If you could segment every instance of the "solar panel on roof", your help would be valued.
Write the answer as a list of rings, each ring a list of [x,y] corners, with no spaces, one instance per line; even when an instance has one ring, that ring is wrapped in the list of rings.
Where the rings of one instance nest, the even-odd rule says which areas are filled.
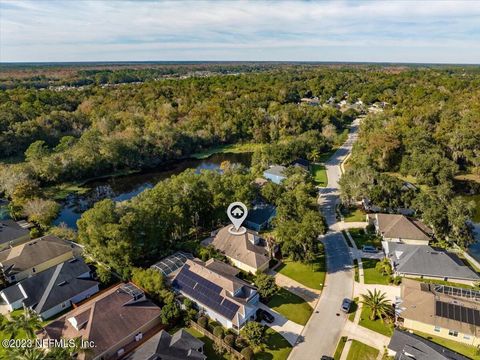
[[[222,288],[215,284],[203,278],[184,267],[177,275],[172,285],[179,290],[190,296],[200,303],[218,313],[229,319],[233,318],[239,309],[238,305],[228,300],[224,297],[220,295]]]
[[[436,315],[442,317],[466,323],[477,326],[480,326],[480,311],[475,309],[465,307],[460,305],[442,302],[443,301],[436,301],[435,312]]]

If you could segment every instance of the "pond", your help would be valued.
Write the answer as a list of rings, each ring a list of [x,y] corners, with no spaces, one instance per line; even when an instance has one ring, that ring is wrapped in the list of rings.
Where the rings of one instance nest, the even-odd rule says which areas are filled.
[[[181,160],[170,165],[135,174],[119,177],[115,177],[89,182],[83,186],[90,189],[83,195],[75,194],[70,195],[63,203],[59,216],[54,222],[55,226],[63,222],[70,227],[76,229],[76,221],[80,218],[82,213],[93,206],[97,201],[108,198],[118,201],[124,201],[130,199],[145,190],[151,188],[160,181],[182,172],[188,169],[195,169],[196,173],[202,170],[216,170],[220,171],[220,164],[224,161],[228,161],[232,163],[237,163],[249,167],[251,162],[251,153],[218,153],[212,155],[206,159],[199,160],[193,159]]]

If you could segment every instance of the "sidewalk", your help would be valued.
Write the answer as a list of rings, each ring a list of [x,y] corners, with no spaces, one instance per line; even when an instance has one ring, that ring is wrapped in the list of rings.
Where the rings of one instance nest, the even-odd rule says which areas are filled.
[[[284,288],[289,291],[305,300],[314,309],[320,297],[321,291],[319,290],[309,288],[290,278],[280,273],[270,270],[267,273],[274,276],[276,281],[277,285]]]
[[[348,336],[349,340],[354,339],[379,350],[382,355],[384,348],[390,343],[390,338],[386,336],[366,328],[354,323],[347,321],[342,336]],[[342,359],[345,352],[345,349],[342,353]]]

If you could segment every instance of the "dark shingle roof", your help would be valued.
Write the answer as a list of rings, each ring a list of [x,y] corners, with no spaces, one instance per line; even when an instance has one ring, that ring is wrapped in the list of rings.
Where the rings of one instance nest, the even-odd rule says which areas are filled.
[[[52,339],[69,338],[73,338],[80,337],[84,340],[90,340],[94,342],[95,347],[92,351],[91,357],[95,357],[117,344],[127,337],[136,334],[140,329],[154,320],[159,318],[161,309],[151,301],[142,296],[136,300],[129,291],[124,290],[127,286],[136,290],[141,293],[141,291],[129,282],[128,284],[121,284],[105,291],[89,301],[81,305],[58,319],[51,322],[44,329],[44,335]],[[69,319],[82,317],[86,318],[86,311],[89,315],[86,325],[77,330],[72,324]]]
[[[246,221],[249,222],[256,224],[261,225],[268,221],[269,219],[275,215],[275,211],[276,211],[275,207],[271,205],[265,205],[263,206],[258,206],[254,208],[255,209],[249,211],[247,216]]]
[[[17,283],[16,285],[11,286],[4,289],[1,292],[6,298],[9,304],[11,304],[17,301],[25,298],[25,297]]]
[[[390,349],[397,353],[395,357],[396,360],[413,359],[404,354],[413,355],[413,358],[419,360],[466,360],[469,359],[444,347],[429,341],[421,337],[408,332],[395,329],[388,347]]]
[[[25,229],[19,226],[15,221],[11,220],[0,220],[0,244],[8,243],[17,239],[28,235],[29,233],[28,229]]]
[[[90,272],[90,268],[80,259],[73,259],[65,262],[41,272],[34,276],[26,279],[18,283],[21,285],[28,297],[24,302],[26,306],[31,307],[38,313],[42,313],[55,306],[93,287],[99,283],[89,278],[80,278],[81,275]],[[41,304],[39,303],[43,296],[45,297]]]
[[[166,360],[205,359],[207,359],[205,355],[196,350],[199,349],[205,344],[183,329],[180,329],[172,336],[167,332],[163,330],[158,333],[148,340],[127,357],[126,360],[155,360],[159,359]]]
[[[3,290],[2,292],[10,303],[24,299],[24,306],[31,307],[40,314],[77,295],[99,284],[88,277],[80,278],[82,275],[90,272],[89,267],[80,259],[73,259],[57,265],[24,280]]]
[[[293,166],[299,166],[303,168],[308,168],[310,166],[310,162],[308,160],[300,158],[299,158],[295,160],[290,164]]]

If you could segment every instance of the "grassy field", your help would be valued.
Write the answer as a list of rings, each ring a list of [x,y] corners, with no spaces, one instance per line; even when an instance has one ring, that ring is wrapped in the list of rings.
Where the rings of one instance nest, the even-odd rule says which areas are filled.
[[[354,240],[358,248],[361,249],[363,245],[372,245],[378,248],[381,247],[381,241],[379,237],[375,234],[370,233],[366,233],[364,229],[358,228],[354,228],[348,230],[350,234]]]
[[[342,336],[338,344],[333,357],[334,359],[335,360],[339,360],[341,356],[346,343],[348,338],[347,336]]]
[[[363,267],[364,271],[364,284],[381,284],[386,285],[390,284],[390,278],[384,275],[380,272],[375,269],[375,267],[379,260],[362,258]]]
[[[327,186],[328,180],[326,170],[324,165],[318,164],[312,164],[311,167],[311,172],[314,180],[317,185],[323,187]]]
[[[296,323],[301,325],[305,325],[310,317],[313,311],[312,307],[304,300],[298,296],[294,294],[283,288],[280,288],[279,292],[271,298],[267,305],[284,316],[288,319]]]
[[[322,290],[325,279],[326,266],[325,261],[325,255],[321,254],[314,263],[307,264],[297,261],[283,260],[281,265],[277,268],[277,271],[286,276],[308,287],[313,289],[317,289]]]
[[[410,175],[404,176],[401,174],[397,172],[386,172],[386,174],[397,178],[403,181],[408,182],[414,185],[423,191],[427,191],[430,189],[428,185],[420,184],[417,183],[417,179],[414,177]]]
[[[267,328],[264,339],[265,346],[262,351],[255,354],[255,359],[266,360],[286,360],[288,357],[292,349],[292,347],[285,338],[284,338],[278,333],[271,328]]]
[[[254,152],[255,150],[264,146],[264,144],[248,143],[241,143],[237,144],[232,144],[222,145],[214,147],[192,154],[191,157],[197,159],[205,159],[212,155],[216,153],[237,153]]]
[[[344,221],[347,222],[365,222],[366,220],[366,216],[364,211],[358,208],[353,208],[349,209],[345,209],[341,212],[344,217]]]
[[[371,313],[370,309],[363,305],[362,310],[360,317],[359,325],[389,337],[393,335],[393,324],[387,323],[386,320],[382,322],[379,318],[373,321],[369,319]]]
[[[213,348],[213,341],[196,330],[192,328],[187,328],[186,330],[192,335],[199,339],[200,340],[205,344],[204,347],[204,352],[208,359],[217,360],[229,360],[230,358],[228,354],[221,356],[216,353]]]
[[[375,360],[379,354],[379,350],[378,350],[367,345],[356,340],[352,340],[352,344],[350,348],[350,350],[347,357],[347,360]]]
[[[414,331],[414,335],[415,334],[435,343],[448,348],[448,349],[452,350],[472,359],[480,359],[480,355],[477,352],[475,347],[460,343],[455,341],[442,338],[428,334],[417,331]]]
[[[357,297],[356,296],[353,300],[349,313],[348,319],[353,322],[356,314],[357,309],[358,311],[359,302],[359,298]]]

